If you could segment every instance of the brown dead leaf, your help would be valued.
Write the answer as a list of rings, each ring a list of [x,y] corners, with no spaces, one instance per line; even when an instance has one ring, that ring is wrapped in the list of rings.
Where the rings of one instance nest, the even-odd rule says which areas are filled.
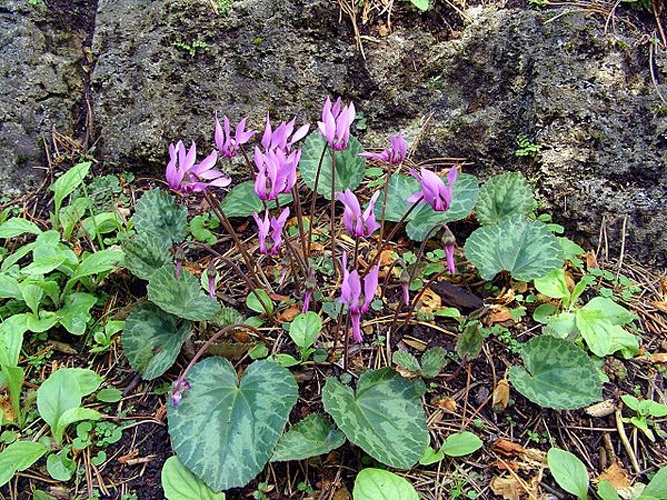
[[[604,480],[609,481],[616,490],[623,488],[627,488],[631,486],[631,481],[626,471],[622,467],[618,460],[615,460],[606,470],[601,473],[597,479],[598,482]]]
[[[655,301],[651,302],[651,305],[662,312],[667,313],[667,301]]]
[[[456,402],[453,398],[449,397],[444,397],[435,401],[435,405],[443,409],[447,410],[451,412],[457,412],[458,406]]]
[[[584,254],[584,256],[586,263],[587,268],[592,269],[590,268],[595,268],[595,269],[599,268],[599,267],[595,253],[591,250],[590,250]]]
[[[512,456],[518,456],[525,452],[525,448],[519,444],[502,438],[501,438],[494,442],[491,448],[495,451],[505,456],[511,457]]]
[[[139,452],[137,449],[133,449],[128,453],[127,454],[120,457],[119,457],[117,461],[121,464],[125,464],[128,460],[132,460],[138,456]]]
[[[667,363],[667,353],[654,353],[647,357],[651,362],[656,363]]]
[[[395,369],[401,376],[405,378],[410,379],[414,378],[418,376],[418,374],[419,373],[408,370],[403,367],[399,365],[398,365],[394,367],[396,368]]]
[[[525,491],[520,482],[514,477],[494,477],[490,484],[490,488],[495,495],[500,496],[504,499],[509,500],[520,500],[522,495]]]
[[[509,403],[510,395],[510,389],[509,382],[505,379],[499,380],[495,389],[493,393],[492,401],[492,405],[491,409],[496,413],[500,413],[504,412],[507,407]]]
[[[513,320],[510,309],[501,305],[500,307],[492,309],[487,316],[488,320],[492,323],[498,323]]]
[[[312,242],[310,248],[312,253],[313,252],[321,253],[324,251],[325,247],[322,243],[318,242]]]
[[[420,340],[413,337],[409,337],[405,336],[402,341],[404,342],[404,343],[412,348],[422,352],[426,350],[427,344],[423,341]]]
[[[291,306],[279,315],[278,320],[282,322],[290,322],[298,315],[301,309],[297,304]]]
[[[392,265],[396,261],[397,257],[396,253],[392,250],[386,249],[380,253],[379,264],[383,267]]]
[[[438,294],[429,288],[426,288],[423,293],[420,300],[420,307],[419,309],[425,312],[433,312],[442,307],[442,300],[439,294]]]
[[[14,412],[13,407],[10,401],[8,396],[0,396],[0,408],[3,420],[8,422],[12,422],[16,421],[16,416]]]
[[[289,296],[276,293],[268,293],[269,298],[275,301],[286,301],[290,300],[291,297]]]
[[[79,354],[77,350],[69,344],[53,340],[49,340],[48,342],[54,350],[66,354],[74,355]]]
[[[666,274],[662,276],[661,276],[659,282],[660,280],[660,293],[663,299],[663,300],[667,300],[667,274]]]
[[[608,416],[615,412],[616,406],[613,399],[608,399],[590,406],[584,410],[587,414],[594,417],[601,418]]]

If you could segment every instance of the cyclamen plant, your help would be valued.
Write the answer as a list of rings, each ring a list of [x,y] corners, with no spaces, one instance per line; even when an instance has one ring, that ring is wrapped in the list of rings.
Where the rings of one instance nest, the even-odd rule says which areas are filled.
[[[243,258],[245,270],[223,254],[201,242],[197,245],[212,254],[199,290],[195,278],[185,265],[188,245],[181,243],[185,233],[166,227],[186,217],[186,211],[161,193],[147,193],[137,206],[136,224],[140,231],[164,233],[165,246],[152,248],[154,237],[137,239],[138,249],[128,245],[126,255],[130,269],[147,279],[150,305],[143,306],[128,319],[124,342],[130,361],[148,377],[159,376],[171,366],[190,329],[189,321],[219,321],[220,306],[216,292],[216,277],[233,271],[247,286],[249,308],[262,313],[258,321],[280,326],[269,291],[277,291],[300,303],[301,314],[291,322],[290,333],[304,359],[314,351],[310,346],[322,328],[323,303],[341,305],[333,314],[334,344],[327,356],[334,360],[341,353],[348,368],[348,341],[363,342],[362,317],[369,312],[378,292],[381,270],[380,255],[412,212],[421,213],[427,205],[443,213],[450,209],[458,170],[450,169],[446,185],[437,174],[422,168],[420,174],[410,171],[420,184],[413,192],[402,193],[399,200],[387,198],[391,175],[400,172],[407,157],[408,146],[401,130],[390,138],[390,146],[379,153],[364,152],[350,131],[356,113],[354,104],[326,98],[316,130],[309,135],[310,124],[296,126],[296,118],[273,125],[268,114],[262,133],[247,128],[247,118],[242,118],[234,128],[227,115],[214,121],[214,149],[198,163],[195,143],[187,151],[182,141],[170,146],[166,177],[169,188],[183,196],[203,195]],[[266,361],[257,361],[248,367],[239,387],[242,391],[245,378],[260,377],[267,394],[284,395],[281,404],[265,402],[274,412],[271,437],[264,436],[251,443],[242,431],[219,428],[219,435],[240,443],[225,442],[224,449],[241,449],[252,455],[253,470],[234,478],[241,464],[225,457],[214,475],[210,473],[210,464],[202,468],[191,446],[199,446],[202,435],[192,435],[191,429],[201,428],[207,390],[223,390],[217,381],[232,376],[233,367],[220,358],[212,357],[199,361],[214,340],[238,328],[260,334],[247,324],[228,324],[206,341],[174,383],[168,410],[170,432],[176,452],[185,465],[215,490],[241,486],[254,477],[268,460],[296,398],[295,383],[289,372]],[[390,370],[374,383],[386,383],[389,393],[399,392],[415,409],[409,425],[400,424],[400,417],[390,418],[398,434],[407,432],[420,438],[412,449],[398,448],[390,453],[369,449],[370,443],[351,437],[358,432],[344,429],[338,418],[340,407],[325,402],[325,408],[351,439],[383,463],[407,468],[421,456],[428,439],[419,393]],[[365,205],[355,191],[363,176],[366,160],[389,166],[384,189],[373,192]],[[255,248],[247,246],[237,234],[226,213],[235,197],[242,198],[243,210],[233,214],[253,217],[257,228]],[[254,180],[234,186],[217,162],[241,155],[255,173]],[[315,212],[320,183],[330,202],[329,240],[324,242],[326,253],[312,243],[324,233]],[[172,338],[143,341],[137,337],[149,317],[165,323],[155,326],[154,331],[174,331]],[[314,260],[315,252],[331,256],[334,285],[318,290],[318,282],[328,280]],[[384,234],[385,215],[388,203],[409,204],[389,234]],[[408,287],[415,273],[415,265],[409,273],[401,273],[402,300],[407,307],[411,303]],[[304,213],[300,177],[311,188],[310,213]],[[212,419],[206,416],[206,426],[237,425],[233,415]],[[449,271],[454,272],[454,239],[450,236],[445,243]],[[281,270],[273,285],[266,279],[264,271],[271,263]],[[336,240],[341,226],[353,238],[353,251],[345,247],[345,239]],[[147,220],[152,206],[158,209],[160,219],[152,226]],[[211,190],[231,188],[226,197],[212,197]],[[169,314],[161,320],[154,316],[155,305]],[[340,389],[335,385],[327,385],[327,398]],[[316,168],[309,171],[305,163],[317,157]],[[161,349],[143,353],[152,342]],[[168,246],[176,244],[176,255],[169,256]],[[285,228],[297,226],[298,232],[287,233]],[[391,283],[391,268],[384,282]],[[258,145],[250,142],[260,136]],[[376,431],[366,429],[362,436]],[[336,212],[342,203],[342,215]],[[443,225],[436,222],[434,231]]]

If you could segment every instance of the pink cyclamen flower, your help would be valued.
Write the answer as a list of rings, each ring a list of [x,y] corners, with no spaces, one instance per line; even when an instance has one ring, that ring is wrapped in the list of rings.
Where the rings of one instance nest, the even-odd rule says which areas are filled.
[[[252,130],[245,131],[245,125],[248,118],[243,118],[237,125],[234,136],[232,137],[230,123],[228,117],[224,115],[224,129],[221,125],[216,114],[215,125],[215,130],[214,137],[218,153],[222,156],[229,158],[236,156],[239,150],[240,146],[248,142],[256,132]]]
[[[196,147],[194,141],[187,153],[184,144],[180,141],[175,145],[171,144],[169,147],[170,159],[166,169],[166,178],[170,188],[185,194],[196,192],[201,192],[210,186],[219,187],[226,187],[231,183],[231,179],[227,177],[221,172],[213,168],[217,161],[217,152],[213,151],[203,160],[199,163],[195,165],[196,157]]]
[[[452,197],[452,187],[458,176],[458,171],[456,167],[452,167],[447,174],[448,185],[445,184],[441,177],[433,172],[422,167],[419,175],[414,169],[409,169],[411,175],[419,181],[421,190],[407,198],[407,202],[415,202],[421,200],[427,203],[436,211],[445,211],[449,209]]]
[[[371,198],[366,209],[362,214],[359,202],[355,194],[351,190],[347,189],[343,192],[336,193],[336,199],[340,201],[344,204],[344,212],[343,219],[345,227],[352,236],[357,237],[370,237],[372,233],[380,227],[376,220],[374,212],[374,206],[381,191],[375,192]]]
[[[380,153],[360,153],[359,156],[370,159],[374,159],[391,164],[399,164],[403,162],[407,155],[407,143],[402,135],[402,131],[399,131],[398,135],[390,137],[390,148],[386,149]]]
[[[356,269],[351,272],[347,271],[347,256],[345,252],[343,254],[343,279],[341,287],[341,295],[339,299],[340,303],[348,305],[348,312],[352,325],[353,337],[356,342],[363,342],[360,326],[360,318],[362,314],[367,312],[374,297],[378,284],[379,265],[370,270],[364,279],[363,288],[363,302],[362,299],[362,288],[360,275]]]
[[[301,149],[288,153],[282,149],[268,149],[265,154],[256,146],[254,154],[254,162],[258,170],[254,186],[254,191],[260,199],[265,201],[277,199],[278,195],[282,193],[289,193],[297,180],[296,170],[301,154]]]
[[[178,407],[183,396],[187,391],[191,389],[191,385],[183,378],[178,378],[173,384],[172,386],[171,401],[174,407]]]
[[[278,149],[284,150],[286,153],[290,151],[293,144],[305,137],[309,130],[310,125],[306,124],[300,127],[297,131],[293,133],[295,122],[295,118],[288,122],[281,122],[275,130],[272,130],[269,113],[267,113],[267,117],[266,124],[261,143],[265,150]]]
[[[456,269],[454,257],[454,252],[456,243],[456,239],[454,235],[447,226],[443,224],[444,228],[444,232],[441,238],[441,241],[444,247],[445,251],[449,274],[453,275],[456,274]]]
[[[289,208],[285,208],[278,218],[272,217],[269,220],[269,213],[266,209],[264,220],[255,212],[253,216],[258,226],[258,233],[260,252],[265,255],[268,254],[273,255],[277,254],[282,243],[282,232],[290,213]],[[269,235],[272,241],[270,248],[266,246]]]
[[[352,102],[347,106],[341,109],[341,98],[339,97],[333,105],[328,96],[323,107],[322,117],[322,121],[318,122],[318,128],[321,135],[325,137],[329,145],[333,151],[340,151],[346,149],[350,136],[350,128],[355,118],[356,113],[354,105]]]

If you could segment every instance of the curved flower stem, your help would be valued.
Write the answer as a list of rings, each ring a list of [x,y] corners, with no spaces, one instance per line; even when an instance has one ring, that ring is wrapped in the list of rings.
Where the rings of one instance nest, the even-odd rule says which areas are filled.
[[[288,254],[290,261],[290,265],[293,277],[297,276],[295,272],[294,260],[298,261],[299,267],[303,275],[305,281],[307,278],[307,266],[304,261],[302,256],[298,253],[292,244],[291,240],[287,234],[285,234],[284,240],[288,250]],[[298,293],[300,290],[300,286],[298,280],[295,279],[294,282]],[[275,202],[277,209],[280,210],[280,205],[278,199],[276,199]]]
[[[312,238],[312,231],[314,223],[314,216],[318,190],[321,173],[322,165],[328,146],[326,142],[325,142],[319,161],[314,184],[313,191],[311,199],[310,212],[310,220],[308,233],[307,246],[307,256],[311,255],[310,254]]]
[[[229,220],[217,201],[215,203],[208,191],[204,190],[204,196],[214,212],[221,222],[225,230],[229,233],[233,240],[237,249],[242,255],[249,272],[256,285],[254,288],[262,288],[262,284],[255,272],[253,261],[247,251],[247,250],[239,238]]]
[[[380,223],[380,228],[378,244],[378,253],[380,253],[382,249],[382,243],[384,235],[385,225],[386,206],[387,202],[389,185],[390,180],[393,173],[392,165],[390,163],[388,171],[387,169],[385,184],[383,190],[383,196],[381,216]],[[396,172],[400,171],[402,166],[403,162],[402,162],[396,166]]]
[[[331,251],[331,255],[334,271],[339,268],[338,264],[335,257],[336,244],[335,225],[335,161],[335,152],[332,148],[331,155],[331,189],[330,212],[330,233]]]
[[[232,260],[205,244],[199,242],[193,241],[194,244],[205,249],[216,256],[220,260],[232,268],[236,273],[247,285],[250,293],[253,293],[254,288],[262,288],[261,283],[259,287],[258,287],[251,282],[247,274],[242,272],[242,271]],[[270,309],[259,294],[255,294],[256,297],[267,315],[271,316]]]
[[[307,262],[308,258],[309,244],[307,244],[303,224],[303,214],[302,207],[298,191],[297,185],[295,184],[292,189],[292,193],[299,231],[299,235],[301,242],[303,260]]]

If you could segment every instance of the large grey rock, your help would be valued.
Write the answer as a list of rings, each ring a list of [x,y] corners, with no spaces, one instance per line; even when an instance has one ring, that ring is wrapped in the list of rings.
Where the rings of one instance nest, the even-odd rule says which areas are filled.
[[[312,117],[311,108],[320,106],[327,92],[349,89],[355,96],[364,89],[356,73],[359,55],[354,49],[352,37],[338,21],[337,12],[332,3],[322,0],[307,3],[290,1],[246,0],[235,2],[229,17],[216,14],[207,2],[183,0],[148,2],[137,0],[99,0],[97,22],[93,45],[97,60],[92,79],[93,108],[101,147],[108,161],[165,165],[168,144],[179,139],[209,146],[212,142],[214,111],[229,115],[233,121],[248,115],[256,128],[262,126],[267,109],[279,119],[289,119],[296,114],[301,122]],[[192,44],[193,40],[205,42],[206,48],[190,55],[176,44]]]
[[[626,250],[649,263],[667,264],[667,103],[660,100],[658,92],[667,97],[667,52],[657,48],[654,69],[659,84],[656,89],[650,74],[648,45],[637,43],[637,36],[625,33],[622,24],[612,34],[604,31],[605,18],[588,13],[551,10],[541,12],[522,9],[480,11],[458,41],[427,44],[428,34],[398,30],[381,45],[369,48],[369,73],[379,87],[374,99],[379,103],[378,115],[385,119],[404,103],[410,114],[434,112],[432,126],[422,140],[421,156],[467,157],[473,164],[467,169],[484,177],[501,170],[522,170],[536,185],[547,209],[573,233],[594,244],[602,226],[606,233],[612,256],[617,256],[621,245],[623,220],[627,218]],[[534,162],[515,157],[517,136],[525,135],[542,146],[542,154]],[[422,51],[425,55],[413,66],[395,71],[400,53],[406,55]]]
[[[64,135],[72,135],[79,106],[83,99],[84,87],[80,62],[83,56],[82,43],[87,35],[84,23],[70,23],[72,12],[60,12],[56,2],[49,9],[44,5],[31,5],[25,0],[1,0],[0,5],[0,194],[15,195],[28,188],[40,175],[41,171],[34,168],[42,166],[43,147],[42,138],[49,140],[53,128]]]

